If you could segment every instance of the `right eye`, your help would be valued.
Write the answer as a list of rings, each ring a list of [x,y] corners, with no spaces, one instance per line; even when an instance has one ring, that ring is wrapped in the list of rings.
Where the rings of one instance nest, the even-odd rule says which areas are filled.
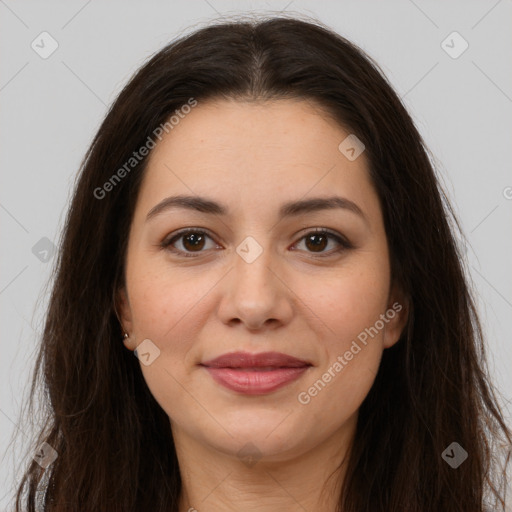
[[[192,253],[197,253],[206,252],[201,249],[204,249],[207,239],[210,239],[213,243],[213,239],[209,236],[207,232],[201,229],[194,229],[188,228],[170,236],[162,242],[161,247],[181,256],[186,257],[197,257]],[[178,249],[175,245],[177,241],[183,247]]]

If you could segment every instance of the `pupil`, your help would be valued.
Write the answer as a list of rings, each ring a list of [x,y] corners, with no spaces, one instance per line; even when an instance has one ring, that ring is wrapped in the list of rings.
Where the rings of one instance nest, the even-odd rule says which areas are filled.
[[[326,237],[323,235],[314,234],[307,237],[306,241],[306,245],[308,245],[308,242],[312,242],[312,247],[315,252],[318,248],[319,249],[321,250],[325,248],[326,244]],[[323,241],[318,241],[319,237]],[[314,241],[316,238],[316,242]],[[309,245],[308,248],[310,248]]]
[[[201,242],[204,243],[204,237],[200,234],[189,234],[185,236],[184,241],[184,245],[187,249],[194,248],[199,249],[197,248],[202,248]],[[190,246],[189,241],[192,241]]]

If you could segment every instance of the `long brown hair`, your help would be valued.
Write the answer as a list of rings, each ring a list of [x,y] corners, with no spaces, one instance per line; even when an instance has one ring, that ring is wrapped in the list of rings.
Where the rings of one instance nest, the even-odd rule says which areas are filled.
[[[129,229],[147,156],[115,182],[111,179],[156,130],[193,97],[198,103],[213,98],[255,100],[296,98],[314,101],[365,144],[371,177],[380,199],[390,251],[392,279],[408,294],[409,320],[397,345],[385,351],[375,383],[360,408],[357,430],[337,509],[344,512],[481,512],[495,500],[494,510],[503,505],[504,461],[499,448],[512,442],[488,374],[481,328],[456,240],[458,224],[433,169],[430,156],[408,113],[376,64],[356,46],[319,23],[280,17],[253,21],[231,21],[207,26],[162,48],[132,77],[108,112],[83,161],[62,236],[53,287],[31,387],[31,396],[44,389],[44,420],[33,448],[45,440],[59,455],[46,470],[30,459],[16,493],[16,511],[41,509],[50,512],[91,511],[177,511],[181,480],[168,417],[152,396],[144,380],[138,360],[124,346],[115,307],[115,294],[123,283],[125,254]],[[455,441],[468,452],[468,458],[455,470],[441,455]]]

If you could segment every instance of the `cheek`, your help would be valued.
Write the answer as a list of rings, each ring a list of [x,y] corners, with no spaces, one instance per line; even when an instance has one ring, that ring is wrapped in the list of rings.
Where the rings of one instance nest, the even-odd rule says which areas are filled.
[[[318,288],[309,288],[308,301],[326,335],[321,338],[322,361],[320,365],[302,390],[302,404],[308,403],[309,412],[314,410],[316,414],[325,414],[329,424],[343,421],[357,410],[371,388],[378,370],[383,350],[383,337],[385,325],[380,318],[386,311],[389,288],[388,274],[384,265],[377,264],[365,266],[364,272],[353,271],[345,273],[341,278],[331,281],[329,287],[322,291]]]
[[[331,353],[347,350],[351,341],[373,325],[385,311],[387,304],[389,289],[389,274],[385,265],[375,260],[372,265],[368,264],[341,270],[338,275],[332,275],[319,281],[315,280],[298,280],[294,289],[308,307],[325,334],[324,340],[326,350]]]
[[[193,368],[196,347],[211,314],[211,306],[208,300],[209,294],[218,282],[218,276],[206,273],[199,274],[185,271],[169,271],[169,266],[164,264],[141,262],[137,274],[133,274],[128,281],[135,339],[139,343],[148,338],[158,347],[159,354],[152,364],[147,366],[141,364],[141,369],[154,396],[162,405],[172,396],[180,396],[183,391],[175,379],[181,382]],[[162,392],[171,394],[166,398],[159,396]],[[147,266],[145,270],[143,264]]]
[[[136,273],[134,272],[128,280],[128,285],[135,332],[138,337],[154,338],[160,343],[165,343],[165,339],[174,338],[173,333],[187,328],[192,330],[197,323],[190,319],[197,314],[205,295],[214,285],[215,281],[205,276],[198,278],[187,272],[170,272],[168,266],[156,264],[150,265],[146,262],[142,262]]]
[[[170,273],[168,268],[154,266],[146,272],[139,272],[128,282],[133,319],[134,333],[137,343],[149,338],[158,348],[159,354],[150,365],[141,364],[141,370],[147,385],[155,399],[170,417],[181,419],[181,412],[186,412],[190,407],[190,397],[187,393],[186,367],[187,357],[199,337],[202,322],[200,318],[206,314],[204,310],[204,297],[207,291],[208,279],[194,279],[177,272]]]

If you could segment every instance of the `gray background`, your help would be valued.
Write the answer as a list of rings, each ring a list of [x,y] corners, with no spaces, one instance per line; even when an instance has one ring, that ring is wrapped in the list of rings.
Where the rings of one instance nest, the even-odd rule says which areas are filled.
[[[69,1],[53,2],[0,0],[0,93],[1,109],[0,197],[1,247],[0,288],[1,355],[0,364],[0,510],[8,509],[15,464],[23,453],[8,447],[14,432],[20,432],[21,443],[29,443],[30,425],[20,421],[20,407],[26,397],[48,292],[43,286],[48,282],[55,258],[44,251],[52,246],[43,237],[57,243],[73,182],[81,160],[110,103],[143,61],[173,38],[221,17],[241,12],[284,12],[313,15],[366,50],[381,66],[407,106],[437,162],[439,172],[468,238],[467,262],[488,340],[491,370],[505,405],[512,399],[512,326],[510,319],[512,312],[512,177],[510,173],[512,137],[512,4],[511,0],[469,1],[308,1],[238,2],[218,0],[170,1]],[[44,30],[50,33],[60,46],[51,56],[44,60],[30,46]],[[470,44],[467,50],[455,60],[446,53],[440,44],[455,30]],[[462,47],[448,40],[453,52]]]

